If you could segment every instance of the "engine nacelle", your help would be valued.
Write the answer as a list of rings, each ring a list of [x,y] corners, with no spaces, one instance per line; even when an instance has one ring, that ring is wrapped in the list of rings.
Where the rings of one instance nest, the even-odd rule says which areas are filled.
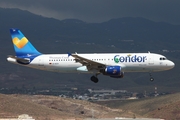
[[[121,67],[119,66],[107,66],[106,68],[101,71],[104,75],[107,75],[114,78],[122,78],[124,75],[123,71],[122,73],[121,71]]]
[[[120,75],[121,69],[121,67],[119,66],[108,66],[105,70],[105,72],[109,75]]]
[[[121,72],[121,75],[115,76],[111,76],[109,77],[116,78],[123,78],[124,76],[124,72]]]

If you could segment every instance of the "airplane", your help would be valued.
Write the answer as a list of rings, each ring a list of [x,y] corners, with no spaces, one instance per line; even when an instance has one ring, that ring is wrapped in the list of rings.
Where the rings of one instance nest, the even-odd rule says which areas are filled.
[[[24,66],[37,69],[55,72],[70,73],[90,73],[95,74],[90,78],[95,84],[99,81],[97,75],[101,74],[112,77],[113,78],[123,78],[125,72],[149,72],[150,77],[150,81],[154,81],[154,79],[151,74],[153,72],[162,71],[172,69],[175,65],[172,61],[168,60],[165,56],[159,54],[153,53],[147,52],[149,53],[102,53],[84,54],[72,53],[74,54],[69,53],[65,54],[43,54],[36,50],[36,49],[30,42],[23,34],[19,29],[15,28],[11,28],[10,31],[14,48],[16,55],[10,55],[7,57],[7,61],[13,63]]]

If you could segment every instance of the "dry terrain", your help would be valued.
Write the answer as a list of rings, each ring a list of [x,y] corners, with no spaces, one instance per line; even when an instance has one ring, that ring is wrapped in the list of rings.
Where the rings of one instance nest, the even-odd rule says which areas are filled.
[[[86,101],[77,100],[66,98],[62,98],[53,96],[35,95],[8,95],[0,94],[0,117],[16,117],[21,114],[27,114],[32,116],[38,120],[42,120],[49,119],[53,120],[64,119],[80,119],[95,116],[93,117],[99,118],[103,118],[119,116],[123,114],[127,117],[132,117],[133,115],[132,113],[128,113],[124,114],[121,109],[111,109],[111,108],[100,105]]]
[[[107,106],[111,108],[120,109],[121,109],[124,111],[128,111],[134,113],[137,117],[137,115],[145,117],[158,118],[163,118],[167,120],[180,120],[180,93],[178,93],[174,94],[167,95],[151,98],[147,98],[139,100],[133,100],[123,101],[103,102],[99,102],[99,104]]]
[[[158,97],[142,99],[138,100],[115,101],[110,101],[94,103],[88,102],[89,101],[76,100],[68,98],[62,98],[54,96],[34,95],[8,95],[0,94],[0,117],[16,117],[21,114],[27,114],[38,120],[47,120],[47,119],[51,120],[74,119],[81,119],[89,117],[101,118],[118,117],[146,117],[159,118],[163,118],[167,120],[180,120],[180,93],[175,93],[177,94],[172,94]]]

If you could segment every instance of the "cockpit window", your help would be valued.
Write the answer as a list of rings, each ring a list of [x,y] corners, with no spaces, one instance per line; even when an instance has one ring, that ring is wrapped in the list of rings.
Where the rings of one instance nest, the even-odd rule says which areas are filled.
[[[161,57],[160,60],[167,60],[167,58],[163,57]]]

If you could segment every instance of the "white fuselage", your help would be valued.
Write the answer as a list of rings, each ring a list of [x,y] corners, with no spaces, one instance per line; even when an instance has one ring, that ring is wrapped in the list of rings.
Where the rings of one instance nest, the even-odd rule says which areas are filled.
[[[151,72],[168,70],[173,68],[175,64],[171,61],[166,59],[166,57],[159,54],[149,53],[104,53],[102,54],[77,54],[80,56],[84,58],[104,64],[107,66],[121,66],[121,70],[124,72]],[[43,54],[34,58],[28,65],[23,65],[25,66],[38,69],[51,71],[58,72],[93,72],[93,70],[89,71],[81,69],[80,70],[77,68],[81,68],[83,65],[80,63],[75,61],[73,57],[66,54]],[[10,62],[17,63],[15,59],[11,58],[6,59]]]

